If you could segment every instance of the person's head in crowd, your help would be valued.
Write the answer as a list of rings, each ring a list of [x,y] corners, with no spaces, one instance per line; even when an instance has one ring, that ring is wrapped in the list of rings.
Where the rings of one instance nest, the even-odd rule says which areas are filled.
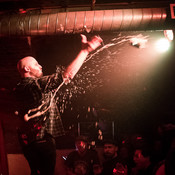
[[[78,136],[75,141],[75,145],[76,149],[77,150],[79,154],[81,154],[85,153],[88,148],[88,138],[85,136]]]
[[[143,146],[145,147],[140,148],[136,148],[134,154],[133,159],[136,165],[139,169],[147,169],[151,164],[151,156],[152,152],[150,147],[147,145]]]
[[[146,142],[147,144],[147,141],[145,137],[141,134],[140,133],[136,133],[132,135],[131,138],[131,144],[133,148],[134,149],[139,148],[140,146],[140,148],[144,146],[145,144]]]
[[[94,165],[93,166],[93,171],[94,175],[101,175],[103,167],[101,164],[96,164]]]
[[[119,150],[119,155],[120,159],[125,160],[127,160],[129,158],[130,154],[130,152],[128,151],[130,151],[128,146],[123,144],[124,145],[120,145]]]
[[[118,149],[117,143],[113,140],[105,140],[103,144],[103,153],[105,158],[108,159],[112,159],[116,157],[117,157],[117,153]]]
[[[88,170],[87,168],[88,166],[85,161],[78,161],[75,163],[74,172],[75,174],[78,175],[86,175],[86,174]]]

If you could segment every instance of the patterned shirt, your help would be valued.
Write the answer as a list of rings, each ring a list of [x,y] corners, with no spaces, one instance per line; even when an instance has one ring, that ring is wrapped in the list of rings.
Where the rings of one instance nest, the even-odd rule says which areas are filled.
[[[42,139],[45,135],[47,133],[53,136],[54,137],[61,136],[65,134],[62,122],[58,108],[55,100],[53,97],[53,95],[55,91],[63,82],[62,76],[61,73],[57,73],[39,78],[26,77],[21,79],[21,80],[17,85],[14,92],[18,102],[18,107],[19,115],[22,120],[20,125],[19,130],[20,137],[24,140],[25,144],[27,144],[33,141]],[[24,115],[28,113],[29,115],[29,110],[37,108],[42,104],[43,104],[40,110],[39,109],[40,112],[46,110],[46,112],[42,115],[31,119],[27,121],[24,121]],[[32,115],[38,111],[33,111],[35,112],[31,112],[29,116]]]

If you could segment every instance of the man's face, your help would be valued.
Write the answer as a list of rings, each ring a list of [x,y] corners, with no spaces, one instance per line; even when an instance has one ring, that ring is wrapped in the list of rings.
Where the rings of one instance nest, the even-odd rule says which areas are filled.
[[[29,61],[29,65],[28,65],[30,69],[30,74],[33,76],[38,78],[43,76],[42,67],[35,59],[30,59]]]
[[[75,143],[76,149],[77,149],[79,153],[84,153],[82,152],[86,151],[87,147],[87,143],[83,141],[76,141]]]
[[[105,144],[103,149],[104,153],[104,156],[107,158],[112,158],[116,156],[117,154],[117,146],[116,146],[112,144]]]
[[[79,163],[81,164],[76,165],[74,169],[75,174],[78,175],[85,175],[87,172],[87,167],[83,164]]]
[[[147,162],[148,157],[144,157],[141,150],[137,149],[134,154],[134,155],[133,159],[137,166],[141,168],[143,168],[145,164],[145,162]]]

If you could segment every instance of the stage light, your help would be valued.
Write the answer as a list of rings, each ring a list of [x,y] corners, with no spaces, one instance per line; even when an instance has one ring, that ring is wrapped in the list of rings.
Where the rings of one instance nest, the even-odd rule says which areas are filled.
[[[156,50],[161,53],[165,52],[169,49],[170,45],[170,43],[168,39],[162,38],[160,39],[156,42]]]
[[[173,30],[164,30],[164,36],[170,41],[172,41],[174,37]]]

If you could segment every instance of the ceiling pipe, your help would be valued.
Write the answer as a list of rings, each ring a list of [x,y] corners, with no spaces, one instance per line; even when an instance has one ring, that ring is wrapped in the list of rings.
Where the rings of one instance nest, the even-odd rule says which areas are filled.
[[[23,36],[46,35],[51,35],[73,33],[92,32],[115,31],[125,31],[154,30],[158,30],[165,29],[166,25],[167,15],[166,8],[140,8],[136,9],[125,9],[105,10],[83,11],[68,12],[48,13],[30,13],[10,15],[6,15],[0,16],[0,36],[5,36],[18,35]]]

